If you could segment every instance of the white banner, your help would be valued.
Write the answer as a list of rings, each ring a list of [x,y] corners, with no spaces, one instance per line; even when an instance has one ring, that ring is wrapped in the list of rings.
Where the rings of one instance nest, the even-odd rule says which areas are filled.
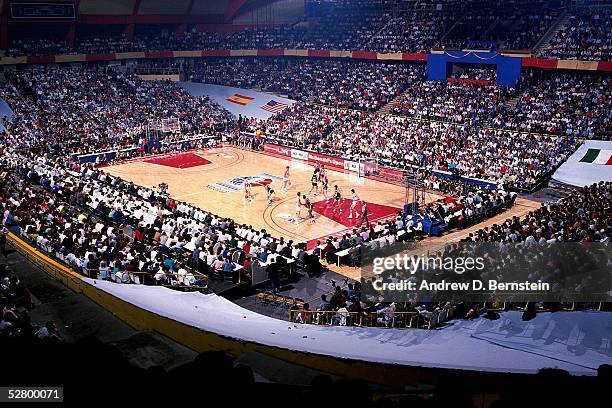
[[[601,151],[612,150],[612,141],[586,140],[556,171],[552,176],[552,180],[559,183],[580,187],[587,186],[600,181],[612,181],[612,165],[598,164],[591,162],[585,157],[590,150]]]
[[[360,164],[358,162],[350,161],[344,161],[345,169],[349,170],[349,171],[358,173],[359,171]]]
[[[297,159],[307,161],[308,159],[308,152],[303,151],[295,149],[291,149],[291,157]]]

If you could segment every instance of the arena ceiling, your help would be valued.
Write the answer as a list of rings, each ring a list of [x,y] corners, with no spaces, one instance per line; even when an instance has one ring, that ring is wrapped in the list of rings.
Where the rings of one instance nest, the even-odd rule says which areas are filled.
[[[211,20],[229,22],[234,17],[240,13],[271,4],[280,0],[159,0],[73,0],[77,10],[77,14],[86,19],[90,16],[114,16],[118,17],[139,16],[145,17],[150,16],[209,16]],[[0,0],[0,9],[4,9],[3,5],[8,4],[9,0]],[[64,0],[46,0],[46,2],[71,2]],[[14,0],[21,2],[27,2],[31,0]]]
[[[213,15],[218,16],[223,15],[226,22],[240,12],[255,7],[260,7],[274,2],[278,0],[174,0],[170,1],[166,0],[81,0],[76,2],[78,3],[78,13],[84,15],[91,14],[98,15],[121,14],[146,15]]]
[[[246,1],[226,0],[174,0],[170,1],[166,0],[81,0],[77,2],[78,4],[78,13],[83,14],[106,15],[124,15],[133,13],[137,15],[171,15],[194,14],[200,15],[209,14],[224,14],[232,9],[241,7],[240,3],[246,3]]]

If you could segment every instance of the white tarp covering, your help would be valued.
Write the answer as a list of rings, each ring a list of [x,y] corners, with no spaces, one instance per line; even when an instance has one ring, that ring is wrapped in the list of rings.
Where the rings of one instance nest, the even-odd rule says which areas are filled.
[[[293,105],[296,101],[271,94],[253,90],[237,88],[226,86],[201,83],[183,82],[179,82],[179,85],[186,89],[192,96],[200,96],[205,95],[229,111],[237,116],[240,115],[265,120],[272,116],[272,112],[263,109],[260,107],[271,101],[279,102],[289,106]],[[226,100],[236,94],[252,98],[246,105],[241,105]]]
[[[0,131],[6,130],[2,122],[3,117],[7,117],[11,118],[13,116],[13,112],[9,106],[4,100],[0,98]]]
[[[455,320],[441,330],[425,330],[336,327],[297,324],[268,317],[245,309],[220,296],[178,292],[162,287],[119,284],[85,278],[84,280],[100,289],[134,305],[180,322],[228,337],[289,349],[358,360],[416,366],[438,367],[485,371],[534,373],[541,368],[557,367],[579,375],[595,375],[598,365],[612,362],[612,313],[600,312],[573,312],[541,313],[529,322],[522,322],[520,312],[504,312],[499,320],[491,321],[482,318],[472,321]]]
[[[552,180],[561,183],[581,187],[589,185],[601,181],[612,181],[612,165],[599,164],[580,162],[589,149],[593,149],[612,150],[612,141],[607,141],[587,140],[570,156],[566,162],[562,164],[552,176]]]

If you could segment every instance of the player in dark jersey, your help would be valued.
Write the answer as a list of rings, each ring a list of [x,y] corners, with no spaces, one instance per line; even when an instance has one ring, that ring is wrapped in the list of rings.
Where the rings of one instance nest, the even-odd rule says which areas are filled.
[[[343,214],[342,213],[342,207],[341,209],[342,201],[342,196],[340,191],[338,185],[335,185],[332,199],[333,201],[333,213],[335,213],[337,209],[338,211],[339,209],[339,215]]]
[[[323,177],[321,179],[322,190],[325,198],[327,198],[328,186],[328,179],[326,175],[323,175]]]
[[[266,184],[265,187],[267,193],[268,205],[271,205],[273,201],[275,192],[273,188],[272,188],[270,184]]]
[[[315,219],[313,213],[314,206],[306,195],[303,195],[304,205],[307,209],[309,222],[314,223],[315,221]]]
[[[313,192],[314,191],[315,195],[318,191],[318,176],[316,172],[316,171],[312,174],[311,179],[311,188],[309,192],[309,194]]]

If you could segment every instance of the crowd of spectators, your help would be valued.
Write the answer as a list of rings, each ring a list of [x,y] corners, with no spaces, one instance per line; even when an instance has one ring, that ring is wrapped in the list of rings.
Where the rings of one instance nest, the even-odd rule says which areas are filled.
[[[388,103],[413,82],[423,78],[423,66],[414,64],[376,63],[330,60],[251,58],[249,59],[234,59],[204,60],[194,63],[190,77],[192,81],[224,85],[243,88],[257,88],[286,95],[291,99],[302,100],[311,99],[317,103],[345,108],[374,111]]]
[[[482,48],[492,51],[499,49],[514,50],[528,50],[534,47],[538,41],[552,25],[559,15],[558,9],[548,9],[544,1],[528,2],[521,0],[506,2],[492,2],[481,7],[470,8],[462,18],[440,41],[437,46],[445,49]]]
[[[524,12],[520,9],[516,9],[506,16],[498,17],[500,20],[492,30],[493,37],[501,46],[500,48],[508,50],[529,50],[533,48],[539,40],[548,30],[559,16],[558,10],[551,11],[545,10],[533,10],[529,12]]]
[[[291,25],[271,27],[252,27],[225,35],[193,29],[181,34],[171,31],[144,30],[136,34],[133,41],[128,41],[122,36],[91,37],[77,37],[75,47],[68,47],[65,41],[40,38],[16,39],[12,41],[6,54],[11,56],[24,55],[44,55],[86,53],[100,53],[162,50],[233,49],[264,49],[271,48],[361,50],[366,48],[366,43],[386,25],[391,17],[388,6],[381,2],[360,1],[356,2],[334,4],[330,12],[318,12],[305,16],[304,20]],[[409,42],[402,47],[409,51],[422,48],[423,40],[415,36],[405,37]],[[408,17],[411,27],[424,18]],[[433,27],[424,31],[426,35],[433,36]]]
[[[451,24],[454,14],[435,11],[394,10],[389,2],[374,2],[365,1],[336,2],[324,8],[316,8],[311,12],[307,12],[302,21],[285,26],[267,27],[252,27],[224,35],[212,32],[191,30],[178,34],[172,30],[167,31],[143,30],[135,34],[133,42],[120,35],[99,36],[77,36],[75,47],[68,47],[66,41],[46,38],[14,39],[6,53],[11,56],[24,55],[34,56],[81,53],[96,53],[167,50],[228,49],[270,49],[281,48],[304,49],[364,50],[379,52],[426,52]]]
[[[568,71],[554,72],[543,70],[526,70],[522,75],[517,103],[514,109],[500,110],[495,118],[491,122],[492,126],[520,131],[575,136],[593,139],[609,140],[612,136],[612,129],[610,125],[612,117],[612,96],[610,76],[606,74]]]
[[[391,112],[397,115],[492,127],[524,132],[564,135],[596,139],[610,139],[612,132],[610,125],[610,108],[611,100],[609,75],[598,73],[534,70],[525,70],[516,88],[497,86],[491,82],[487,74],[486,81],[415,81],[393,104]],[[517,100],[513,107],[508,103],[513,99]],[[471,76],[469,72],[458,76]]]
[[[479,178],[498,184],[528,189],[533,187],[560,164],[577,145],[577,139],[570,137],[548,137],[537,135],[520,135],[513,131],[496,130],[464,124],[422,121],[391,115],[379,115],[320,106],[311,106],[305,103],[298,103],[264,123],[252,121],[248,126],[253,130],[263,127],[264,133],[270,135],[280,143],[339,156],[351,160],[375,160],[381,165],[397,168],[417,166],[430,170],[449,171],[463,176]]]
[[[441,199],[431,203],[421,209],[419,213],[420,218],[433,220],[442,221],[447,225],[446,229],[451,230],[457,228],[461,229],[477,223],[503,212],[514,204],[517,194],[506,191],[502,189],[489,189],[483,188],[473,185],[469,185],[464,190],[463,194],[455,196],[457,199]]]
[[[434,46],[450,49],[469,48],[486,49],[531,50],[559,17],[560,9],[540,1],[535,3],[515,0],[511,2],[493,2],[471,7],[457,3],[451,9],[435,10],[420,10],[393,6],[388,2],[339,2],[307,11],[303,19],[287,25],[251,27],[226,34],[190,29],[185,32],[142,26],[131,41],[122,35],[112,34],[96,36],[91,34],[77,36],[73,47],[69,47],[65,40],[50,36],[12,39],[5,55],[14,56],[26,55],[35,56],[69,54],[169,50],[250,49],[310,49],[355,50],[377,52],[427,52]],[[558,58],[595,59],[608,60],[610,51],[610,30],[606,22],[611,14],[608,8],[582,8],[572,12],[570,23],[553,38],[543,55]]]
[[[361,282],[349,283],[344,286],[334,283],[332,293],[322,294],[319,304],[311,308],[309,304],[305,304],[303,308],[295,308],[289,312],[291,320],[303,324],[310,324],[340,326],[412,328],[433,328],[452,316],[454,308],[449,302],[438,304],[425,304],[414,301],[402,302],[381,302],[375,297],[366,298],[361,292]],[[438,318],[443,309],[445,311],[443,320]]]
[[[94,151],[140,146],[149,142],[147,132],[157,127],[163,119],[172,119],[180,123],[181,135],[188,136],[208,132],[217,125],[232,121],[234,116],[206,97],[194,97],[174,82],[166,81],[144,81],[134,76],[101,66],[55,67],[22,70],[9,74],[6,82],[0,91],[0,95],[12,108],[14,116],[3,121],[7,131],[8,142],[15,148],[32,148],[41,147],[79,154]]]
[[[571,193],[566,197],[554,203],[543,203],[540,208],[530,212],[522,218],[517,216],[469,234],[465,241],[470,242],[523,242],[529,245],[543,245],[558,242],[608,242],[612,235],[612,212],[610,206],[612,199],[612,182],[600,182]]]
[[[402,94],[401,98],[394,102],[391,112],[398,115],[460,123],[476,123],[483,124],[493,119],[499,110],[503,110],[507,101],[516,90],[510,88],[500,87],[491,83],[443,81],[431,81],[427,80],[415,83]]]
[[[31,154],[13,155],[7,153],[1,161],[8,173],[2,182],[2,197],[11,197],[2,203],[4,226],[26,237],[38,248],[60,259],[80,272],[89,276],[126,283],[154,284],[187,287],[207,287],[208,277],[219,280],[237,281],[240,273],[249,276],[253,262],[264,263],[269,269],[278,268],[279,274],[286,272],[288,259],[298,259],[308,267],[316,268],[315,260],[307,259],[304,245],[271,237],[265,230],[256,230],[249,226],[237,224],[231,219],[220,217],[187,204],[170,199],[162,192],[123,181],[94,168],[58,157]]]
[[[542,50],[542,56],[550,58],[588,60],[597,60],[608,61],[612,60],[612,28],[609,22],[612,18],[612,10],[605,8],[584,8],[573,12],[568,21],[561,30],[556,33],[554,37],[550,39],[547,47]]]
[[[0,263],[0,340],[7,338],[14,338],[22,340],[30,339],[61,340],[58,330],[53,321],[48,321],[43,325],[39,325],[32,323],[29,312],[34,306],[31,293],[25,283],[4,263]],[[8,231],[5,227],[1,227],[0,236],[2,243],[2,257],[6,259],[6,252],[4,246]]]
[[[261,58],[231,60],[224,59],[199,61],[192,66],[191,80],[248,88],[259,88],[287,95],[295,100],[306,100],[334,107],[374,111],[391,102],[389,112],[395,115],[527,132],[573,136],[594,139],[608,139],[612,136],[610,125],[610,78],[606,73],[551,71],[536,69],[525,69],[516,87],[497,86],[496,71],[488,67],[482,68],[457,65],[449,76],[449,81],[425,81],[422,65],[418,64],[389,64],[328,60]],[[312,124],[318,113],[314,112],[304,120],[314,126],[307,131],[314,131],[322,127],[333,126],[333,121]],[[301,129],[291,129],[299,133]]]
[[[465,66],[461,66],[449,75],[449,78],[464,80],[469,80],[465,82],[469,82],[472,80],[485,81],[489,84],[495,84],[497,77],[497,73],[496,69],[488,68],[484,68]]]
[[[35,56],[60,55],[75,53],[75,50],[70,47],[68,47],[65,40],[50,38],[45,39],[34,37],[32,38],[18,38],[12,39],[4,55],[11,57],[22,56]]]
[[[462,175],[529,188],[557,166],[576,145],[575,137],[610,139],[609,77],[596,73],[551,72],[528,69],[516,89],[500,87],[489,83],[421,81],[422,67],[418,65],[291,59],[220,59],[195,63],[193,79],[242,87],[255,87],[287,94],[301,102],[264,122],[248,120],[248,131],[261,130],[284,143],[331,153],[349,158],[377,158],[380,163],[395,167],[422,166],[430,170],[458,171]],[[174,118],[181,123],[180,136],[203,134],[215,126],[233,120],[230,114],[206,98],[194,98],[173,82],[147,81],[114,70],[94,67],[30,69],[10,74],[6,85],[0,93],[16,114],[5,121],[7,142],[16,148],[34,148],[81,153],[130,146],[142,146],[151,143],[145,132],[153,119]],[[407,87],[390,111],[396,115],[377,115],[366,111],[376,110],[398,94],[402,86]],[[453,77],[489,80],[491,71],[465,69]],[[518,137],[518,131],[563,135],[564,138],[547,138],[535,135]],[[511,97],[516,98],[516,106],[507,106]],[[428,123],[429,119],[448,123]],[[490,146],[485,155],[482,146]],[[484,155],[487,161],[477,160]]]
[[[457,16],[453,13],[433,11],[412,11],[395,17],[390,17],[386,25],[368,40],[364,44],[364,50],[370,51],[390,53],[399,52],[428,52],[436,42],[450,27]]]

